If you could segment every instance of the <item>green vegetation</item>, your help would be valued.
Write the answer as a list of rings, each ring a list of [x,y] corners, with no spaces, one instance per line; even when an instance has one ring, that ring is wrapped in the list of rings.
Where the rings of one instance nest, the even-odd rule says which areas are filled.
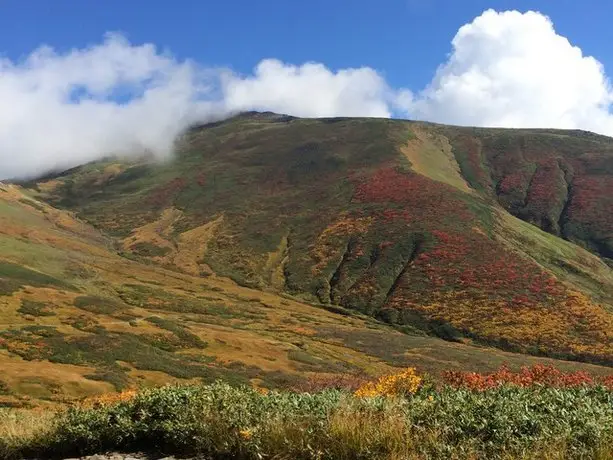
[[[17,200],[21,203],[28,205],[41,212],[45,212],[45,207],[40,204],[30,199],[25,198]]]
[[[150,243],[146,242],[140,242],[131,247],[131,250],[137,255],[147,257],[162,257],[172,251],[168,248],[160,247]]]
[[[2,331],[0,335],[4,340],[0,344],[27,360],[46,359],[55,363],[82,365],[94,365],[106,371],[111,368],[125,372],[125,369],[116,369],[115,364],[118,361],[129,363],[137,369],[160,371],[179,378],[189,378],[202,377],[210,380],[215,378],[216,371],[197,362],[190,360],[188,356],[171,353],[175,349],[167,347],[164,342],[160,343],[156,336],[145,335],[108,333],[104,330],[95,330],[96,334],[72,337],[60,333],[54,327],[29,326],[22,329]],[[180,344],[184,343],[182,338]]]
[[[146,320],[158,326],[171,332],[181,341],[181,345],[188,348],[205,348],[207,344],[197,336],[176,322],[158,317],[150,317]]]
[[[21,305],[17,312],[25,315],[29,315],[41,317],[46,316],[54,316],[53,310],[52,312],[46,303],[42,302],[38,302],[25,299],[21,301]]]
[[[120,303],[113,299],[94,296],[80,296],[75,298],[73,305],[82,310],[88,311],[92,313],[111,315],[125,308]]]
[[[211,459],[234,458],[246,459],[269,458],[365,458],[393,459],[404,458],[489,458],[607,458],[612,454],[610,442],[613,435],[613,395],[603,387],[556,388],[503,386],[480,392],[464,389],[423,387],[408,397],[385,398],[380,396],[360,398],[342,390],[327,390],[315,393],[270,392],[266,394],[244,387],[234,388],[221,382],[208,386],[168,387],[123,394],[98,403],[70,408],[39,424],[36,429],[21,427],[25,432],[10,437],[0,436],[0,458],[9,459],[30,456],[76,456],[112,450],[163,452],[167,454],[199,455]],[[19,423],[12,422],[13,430],[19,432]]]
[[[0,395],[5,395],[10,393],[10,390],[8,386],[5,381],[0,380]]]
[[[0,260],[0,295],[10,295],[18,290],[25,285],[40,287],[46,287],[50,286],[57,287],[64,289],[75,289],[65,282],[40,272],[35,271],[21,265]]]

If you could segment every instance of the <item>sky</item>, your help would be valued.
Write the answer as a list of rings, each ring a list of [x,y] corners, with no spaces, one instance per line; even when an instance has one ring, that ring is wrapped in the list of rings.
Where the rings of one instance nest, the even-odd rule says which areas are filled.
[[[25,177],[90,161],[111,154],[153,152],[162,157],[172,154],[174,137],[191,123],[221,118],[243,110],[267,110],[299,116],[361,116],[406,118],[475,126],[578,128],[613,135],[613,92],[608,77],[613,71],[613,29],[609,23],[613,13],[612,2],[564,0],[517,1],[505,0],[351,0],[295,2],[276,0],[173,1],[1,0],[0,9],[0,177]]]

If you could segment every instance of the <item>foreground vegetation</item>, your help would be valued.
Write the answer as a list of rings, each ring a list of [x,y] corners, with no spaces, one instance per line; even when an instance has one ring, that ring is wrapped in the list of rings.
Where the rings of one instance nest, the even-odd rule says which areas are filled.
[[[583,373],[566,374],[541,365],[515,374],[505,368],[481,378],[489,385],[474,385],[475,374],[447,374],[447,383],[433,384],[409,369],[402,373],[359,385],[356,390],[328,388],[312,393],[267,391],[218,383],[205,386],[170,386],[138,392],[129,391],[85,402],[53,415],[7,411],[0,426],[0,458],[10,459],[31,456],[70,456],[110,451],[153,451],[157,453],[199,455],[209,458],[309,458],[358,459],[453,458],[611,458],[613,453],[610,442],[613,438],[613,392],[603,382]]]

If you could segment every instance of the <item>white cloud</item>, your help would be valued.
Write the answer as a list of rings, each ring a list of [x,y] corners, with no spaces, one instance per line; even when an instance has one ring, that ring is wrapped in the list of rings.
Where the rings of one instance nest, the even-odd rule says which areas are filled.
[[[556,32],[549,18],[537,12],[520,13],[516,11],[498,12],[489,9],[472,22],[461,27],[452,42],[453,50],[447,62],[439,68],[431,84],[404,106],[412,116],[422,119],[454,124],[484,126],[580,128],[613,135],[613,117],[608,113],[613,95],[602,65],[592,57],[583,55],[582,51]]]
[[[308,63],[298,67],[275,60],[263,60],[256,68],[252,76],[239,76],[228,70],[202,68],[189,61],[181,62],[149,45],[134,46],[119,35],[110,34],[101,44],[59,55],[48,47],[40,47],[22,62],[0,61],[0,178],[36,175],[52,169],[66,168],[115,153],[127,154],[151,151],[160,156],[166,156],[171,152],[175,136],[190,123],[224,116],[242,110],[270,110],[301,116],[363,116],[390,117],[389,104],[396,96],[379,74],[370,68],[346,69],[335,72],[318,63]]]
[[[245,110],[260,109],[306,117],[357,116],[390,117],[390,102],[397,96],[387,85],[383,77],[371,68],[344,69],[335,73],[318,63],[307,63],[300,66],[288,65],[274,59],[268,59],[260,62],[256,68],[253,76],[242,77],[234,74],[225,75],[222,79],[223,100],[228,110]]]
[[[217,118],[242,110],[268,110],[304,117],[355,116],[387,117],[395,115],[455,124],[484,126],[580,128],[613,135],[613,118],[609,112],[613,94],[602,65],[556,33],[550,20],[540,13],[500,12],[488,10],[458,31],[452,43],[452,52],[428,86],[416,95],[405,89],[392,89],[380,73],[369,67],[334,70],[315,62],[293,65],[273,59],[262,60],[250,75],[239,75],[227,69],[203,68],[190,61],[180,61],[150,44],[132,45],[120,35],[108,35],[101,44],[58,54],[50,47],[42,47],[22,61],[0,60],[0,178],[40,174],[54,168],[65,168],[115,153],[131,154],[148,150],[165,157],[172,151],[174,137],[191,122]]]
[[[102,44],[58,55],[49,47],[41,47],[20,63],[0,60],[0,178],[38,174],[53,168],[68,167],[113,153],[142,153],[145,148],[162,155],[170,153],[174,137],[203,105],[195,103],[204,89],[198,82],[194,65],[189,62],[180,63],[158,52],[152,45],[132,46],[119,35],[109,35]]]

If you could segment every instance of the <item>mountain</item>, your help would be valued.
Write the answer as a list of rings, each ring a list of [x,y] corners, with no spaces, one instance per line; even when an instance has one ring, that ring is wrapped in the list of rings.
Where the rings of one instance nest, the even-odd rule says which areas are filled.
[[[33,388],[50,398],[56,390],[65,397],[143,382],[224,377],[279,386],[315,373],[378,372],[394,366],[418,365],[433,372],[446,368],[487,370],[505,361],[515,365],[536,359],[503,351],[613,365],[613,216],[613,139],[579,131],[474,129],[399,120],[346,118],[302,119],[269,113],[245,113],[224,121],[193,127],[177,141],[178,154],[167,161],[105,159],[26,183],[3,185],[0,191],[0,311],[6,328],[0,334],[0,360],[16,369],[6,388]],[[561,362],[557,364],[606,372],[607,368]],[[41,365],[50,369],[41,382]]]

